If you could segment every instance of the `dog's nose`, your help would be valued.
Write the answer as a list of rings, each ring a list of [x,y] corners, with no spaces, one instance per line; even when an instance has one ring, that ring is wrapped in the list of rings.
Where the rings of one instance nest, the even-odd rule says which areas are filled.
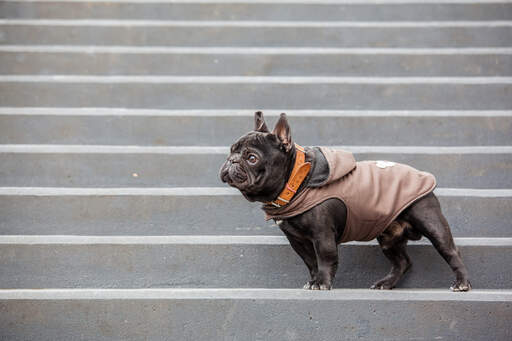
[[[219,173],[219,176],[222,182],[226,183],[227,181],[228,171],[231,164],[232,164],[231,161],[227,160],[222,166]]]
[[[226,183],[228,182],[227,175],[228,177],[228,172],[224,171],[221,171],[219,175],[221,182]]]

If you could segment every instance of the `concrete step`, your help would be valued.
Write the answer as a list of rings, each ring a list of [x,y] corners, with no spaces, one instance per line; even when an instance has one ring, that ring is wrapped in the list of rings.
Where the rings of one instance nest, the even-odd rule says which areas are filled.
[[[377,1],[320,1],[272,1],[197,1],[192,3],[185,1],[153,1],[149,2],[139,1],[48,1],[26,2],[9,0],[0,2],[0,18],[53,19],[71,18],[76,19],[122,19],[177,20],[313,20],[317,21],[336,20],[352,21],[357,20],[407,21],[452,20],[512,20],[512,5],[502,0],[497,0],[490,3],[484,0],[456,1],[449,3],[442,1],[430,1],[424,4],[420,1]]]
[[[212,287],[301,288],[309,278],[307,268],[293,250],[284,236],[85,236],[0,236],[0,259],[2,266],[0,281],[0,288],[92,288]],[[473,286],[478,289],[512,288],[512,238],[456,238],[456,243],[468,268]],[[340,263],[335,288],[368,288],[371,284],[385,275],[391,267],[377,243],[377,241],[365,243],[347,243],[339,248]],[[398,286],[406,288],[449,288],[454,278],[448,266],[427,240],[408,245],[408,252],[414,265]]]
[[[127,188],[120,189],[102,188],[24,188],[0,188],[0,235],[178,235],[273,235],[282,236],[282,231],[271,221],[266,223],[259,204],[250,204],[237,191],[226,187],[208,188]],[[512,237],[512,190],[485,190],[437,188],[435,192],[439,199],[444,213],[451,227],[453,235],[457,237]]]
[[[282,49],[278,48],[258,50],[242,48],[170,48],[78,46],[47,46],[0,46],[0,74],[36,74],[131,75],[170,75],[267,76],[398,76],[512,76],[512,54],[509,48],[453,49]]]
[[[228,153],[228,147],[159,147],[68,145],[0,145],[0,186],[7,187],[37,186],[42,187],[171,187],[178,186],[193,187],[222,185],[218,175],[219,170]],[[435,174],[439,187],[494,188],[512,188],[510,169],[512,165],[512,147],[505,146],[431,147],[412,147],[348,146],[343,148],[354,152],[357,160],[388,160],[408,164],[416,168]]]
[[[230,145],[237,135],[253,129],[253,111],[243,110],[138,110],[86,108],[0,108],[0,144],[77,144],[146,145]],[[507,145],[511,143],[512,121],[512,111],[355,111],[299,110],[287,111],[294,139],[306,145],[333,145],[344,143],[359,145],[409,145],[428,146]],[[269,126],[273,126],[279,111],[272,110],[265,113]]]
[[[116,20],[74,20],[0,19],[0,44],[17,45],[109,45],[136,46],[182,46],[239,47],[403,47],[411,48],[460,47],[510,47],[512,42],[512,21],[447,21],[421,22],[417,21],[365,22],[336,21],[322,22],[300,21],[198,21]]]
[[[0,338],[8,340],[58,340],[81,339],[108,340],[138,340],[145,338],[152,340],[225,340],[229,334],[229,340],[284,340],[315,339],[327,341],[345,339],[386,340],[424,339],[441,340],[508,340],[512,335],[509,318],[512,313],[512,293],[508,290],[477,290],[461,294],[451,293],[444,290],[405,290],[383,291],[357,290],[335,290],[328,292],[281,289],[149,289],[120,290],[98,289],[47,289],[43,290],[0,290]]]
[[[305,109],[372,110],[512,110],[512,79],[508,77],[396,77],[238,77],[124,76],[45,76],[27,75],[23,76],[0,76],[0,103],[5,107],[110,107],[158,109],[245,109],[249,108],[299,110]]]

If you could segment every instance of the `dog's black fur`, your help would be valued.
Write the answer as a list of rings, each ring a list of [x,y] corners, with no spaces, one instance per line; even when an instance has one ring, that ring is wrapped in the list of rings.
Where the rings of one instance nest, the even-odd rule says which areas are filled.
[[[240,190],[248,201],[268,202],[275,199],[283,189],[293,168],[295,157],[295,148],[292,142],[290,128],[285,114],[281,114],[273,132],[269,132],[261,112],[256,112],[255,117],[255,130],[244,135],[233,144],[228,159],[221,168],[220,173],[221,180]],[[377,238],[383,252],[392,264],[390,272],[371,286],[372,289],[392,289],[412,264],[406,251],[407,240],[417,240],[424,236],[428,238],[436,249],[449,265],[455,274],[455,280],[451,287],[452,291],[467,291],[471,289],[466,268],[454,243],[449,226],[441,211],[439,200],[431,193],[412,204],[400,214],[398,218]],[[338,253],[337,246],[343,233],[347,214],[347,209],[343,202],[337,199],[329,199],[300,215],[276,222],[287,237],[293,249],[297,252],[309,269],[311,280],[304,285],[304,289],[327,290],[332,288],[338,264]],[[308,152],[306,156],[307,161],[314,162],[314,153]],[[307,186],[307,177],[298,192]]]

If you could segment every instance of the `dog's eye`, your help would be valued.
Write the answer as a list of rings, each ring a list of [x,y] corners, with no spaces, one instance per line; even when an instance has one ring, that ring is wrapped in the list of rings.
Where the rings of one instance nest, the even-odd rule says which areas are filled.
[[[255,164],[256,163],[258,159],[257,158],[254,154],[250,154],[247,159],[248,162],[252,164]]]

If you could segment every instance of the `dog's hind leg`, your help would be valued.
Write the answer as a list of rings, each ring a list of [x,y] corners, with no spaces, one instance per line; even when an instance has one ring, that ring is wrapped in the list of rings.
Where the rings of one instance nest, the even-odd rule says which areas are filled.
[[[406,251],[407,240],[406,233],[406,229],[408,225],[406,222],[394,221],[377,239],[381,247],[384,254],[392,264],[392,267],[390,271],[386,276],[374,283],[371,287],[371,289],[390,289],[394,288],[405,272],[409,269],[412,264]]]
[[[406,209],[401,216],[412,224],[414,229],[419,232],[430,240],[435,248],[449,265],[455,274],[456,278],[451,287],[452,291],[467,291],[471,289],[471,285],[468,279],[468,273],[453,239],[447,220],[442,214],[440,205],[436,196],[432,193],[429,194]]]

